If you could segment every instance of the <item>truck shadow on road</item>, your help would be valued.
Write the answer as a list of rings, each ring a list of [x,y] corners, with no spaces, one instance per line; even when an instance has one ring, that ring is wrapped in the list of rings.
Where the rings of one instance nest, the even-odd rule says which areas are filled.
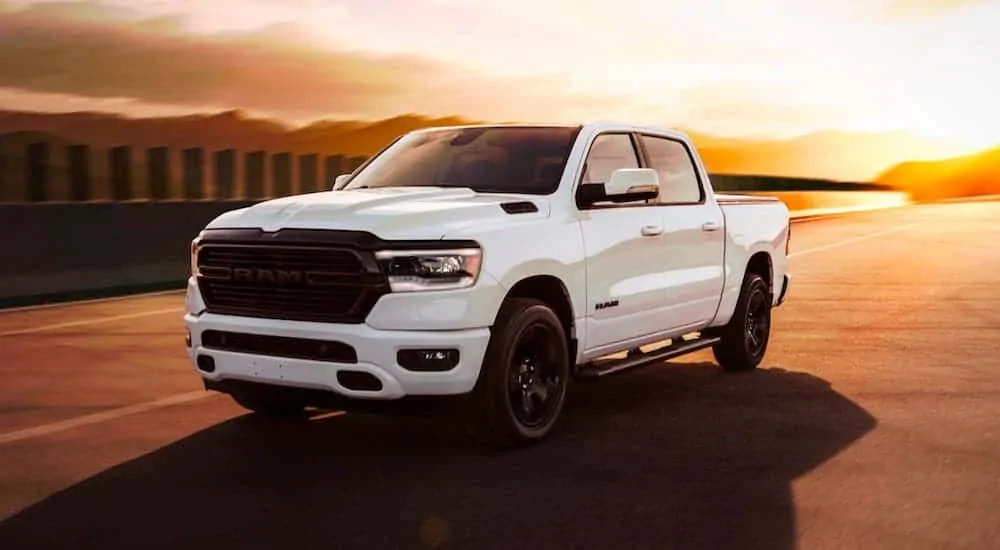
[[[570,393],[570,409],[556,436],[541,446],[499,454],[480,450],[443,422],[353,415],[288,425],[259,422],[248,415],[227,421],[99,474],[25,510],[0,524],[0,548],[179,548],[190,542],[196,547],[373,549],[420,548],[593,548],[792,549],[795,545],[795,521],[791,482],[837,454],[876,426],[873,417],[814,376],[774,368],[727,376],[710,364],[654,365],[594,383],[577,383]]]

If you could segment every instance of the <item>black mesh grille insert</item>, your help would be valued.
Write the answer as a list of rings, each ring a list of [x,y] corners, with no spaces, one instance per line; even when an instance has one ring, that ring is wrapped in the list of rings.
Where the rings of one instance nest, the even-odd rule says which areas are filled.
[[[207,330],[201,334],[202,346],[211,349],[259,355],[351,364],[357,363],[356,350],[351,346],[342,342],[241,333],[215,330]]]

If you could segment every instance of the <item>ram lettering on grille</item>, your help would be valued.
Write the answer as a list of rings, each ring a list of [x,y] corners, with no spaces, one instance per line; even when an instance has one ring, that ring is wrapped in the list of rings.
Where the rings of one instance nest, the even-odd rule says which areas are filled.
[[[361,257],[370,252],[324,247],[279,247],[212,244],[199,253],[199,283],[208,311],[223,314],[330,322],[361,322],[380,295],[386,291],[384,278],[380,273],[367,271]]]

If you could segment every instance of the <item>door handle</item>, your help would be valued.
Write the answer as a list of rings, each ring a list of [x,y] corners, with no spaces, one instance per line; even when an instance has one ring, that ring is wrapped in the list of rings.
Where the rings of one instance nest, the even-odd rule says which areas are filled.
[[[642,227],[641,232],[643,236],[657,236],[663,233],[663,229],[661,226],[655,225],[647,225]]]
[[[702,224],[702,231],[715,231],[721,228],[721,224],[715,222],[709,221],[711,222],[706,222]]]

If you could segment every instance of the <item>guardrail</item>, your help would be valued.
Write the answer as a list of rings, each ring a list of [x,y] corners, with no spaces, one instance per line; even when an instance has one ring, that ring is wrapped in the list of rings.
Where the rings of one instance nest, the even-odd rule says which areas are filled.
[[[866,182],[852,182],[815,178],[802,178],[722,173],[712,173],[710,177],[713,189],[717,192],[765,192],[769,193],[791,191],[892,191],[890,187],[876,183]]]
[[[277,152],[257,150],[241,152],[234,149],[208,150],[199,146],[174,150],[162,145],[143,149],[125,145],[108,148],[93,148],[86,144],[60,144],[11,138],[16,134],[0,135],[0,202],[11,203],[74,202],[108,201],[112,202],[223,199],[263,199],[329,189],[335,176],[355,170],[367,157],[336,154]]]
[[[777,192],[752,192],[744,194],[774,196],[783,201],[789,209],[791,218],[797,220],[816,217],[860,212],[905,206],[911,204],[911,199],[908,193],[887,191],[859,191],[855,192],[825,191],[781,191]]]

